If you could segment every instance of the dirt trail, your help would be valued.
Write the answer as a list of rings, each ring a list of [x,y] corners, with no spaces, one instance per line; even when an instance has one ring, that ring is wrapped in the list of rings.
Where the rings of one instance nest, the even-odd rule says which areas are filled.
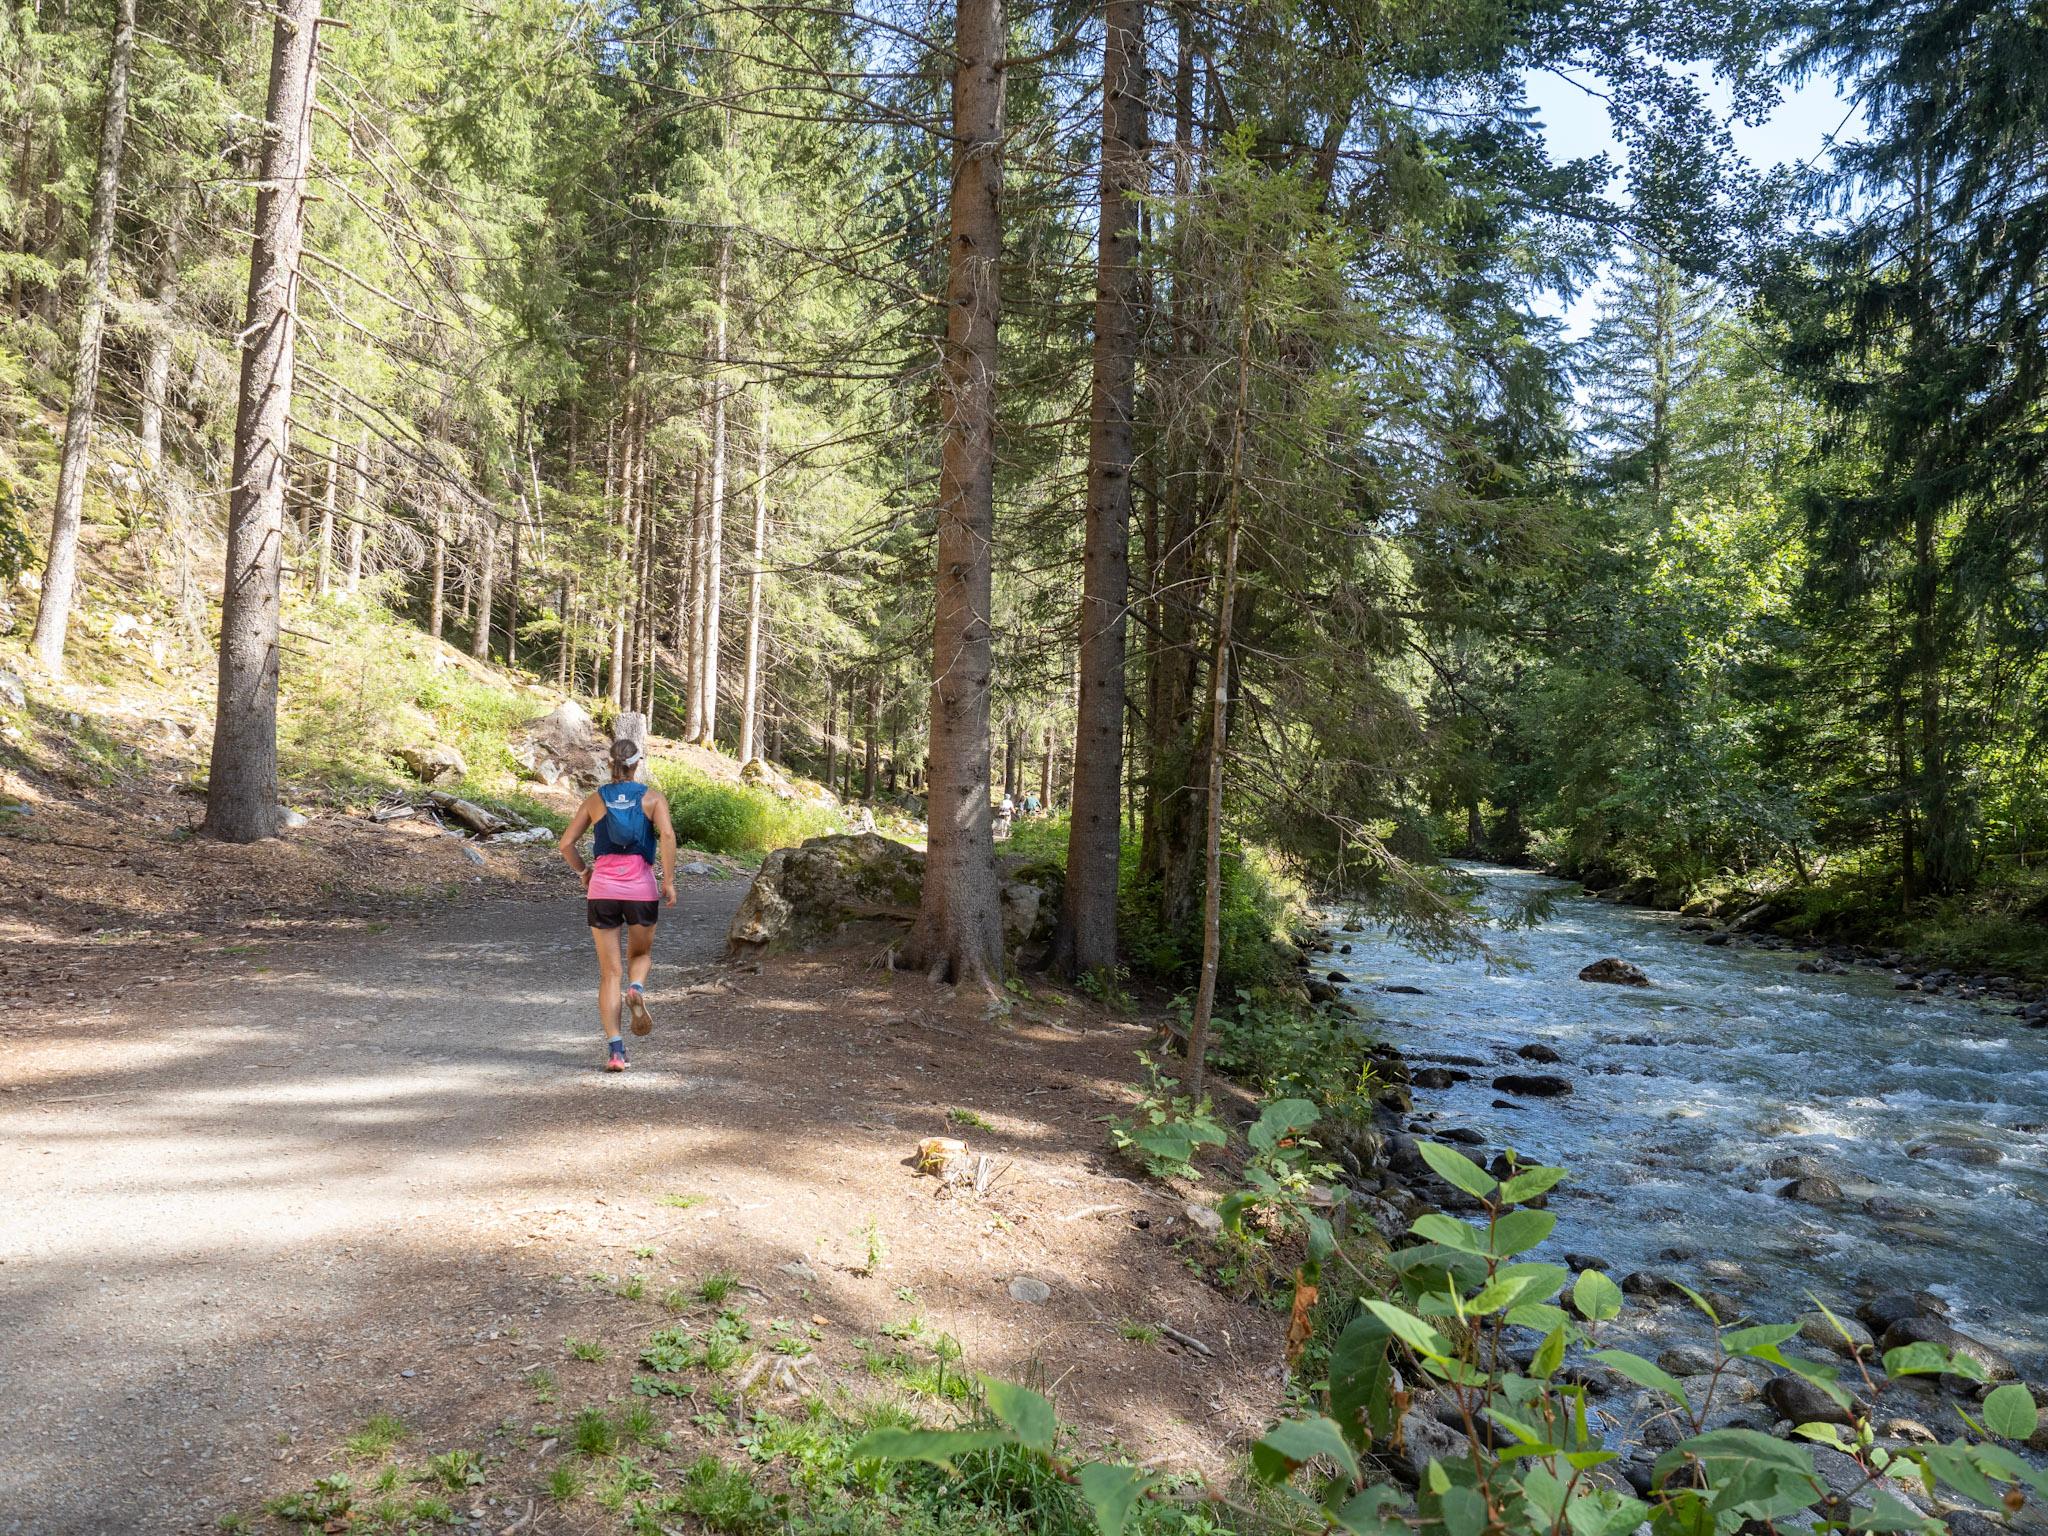
[[[1098,1438],[1183,1462],[1214,1465],[1277,1393],[1275,1319],[1233,1305],[1190,1275],[1172,1245],[1186,1230],[1172,1195],[1132,1183],[1102,1158],[1101,1115],[1122,1103],[1140,1027],[1073,1008],[991,1022],[942,990],[830,956],[772,961],[764,973],[708,972],[742,881],[696,882],[663,925],[653,980],[661,1024],[622,1079],[599,1072],[588,939],[572,902],[498,901],[322,946],[223,956],[209,974],[103,1004],[12,1016],[0,1052],[0,1533],[195,1531],[335,1466],[340,1438],[373,1411],[400,1414],[433,1450],[481,1442],[507,1414],[536,1414],[525,1372],[541,1364],[560,1376],[563,1408],[624,1391],[662,1287],[720,1267],[740,1272],[770,1310],[831,1321],[817,1371],[854,1366],[850,1340],[901,1314],[900,1287],[990,1372],[1045,1366],[1066,1412]],[[945,1130],[953,1106],[973,1108],[987,1123],[963,1133],[1009,1166],[990,1196],[944,1201],[902,1164],[918,1137]],[[1119,1320],[1162,1317],[1211,1342],[1213,1359],[1118,1340]],[[612,1340],[611,1362],[578,1362],[564,1352],[565,1336]],[[1042,1306],[1013,1301],[1007,1283],[1027,1272],[1053,1289]],[[888,1249],[879,1274],[855,1274],[868,1230]],[[591,1530],[572,1511],[529,1529]],[[646,1297],[621,1300],[623,1277],[645,1271]],[[711,974],[706,990],[678,996],[678,983]]]

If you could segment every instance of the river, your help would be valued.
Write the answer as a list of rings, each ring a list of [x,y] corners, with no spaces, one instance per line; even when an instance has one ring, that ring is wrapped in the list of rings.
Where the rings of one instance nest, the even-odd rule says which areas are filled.
[[[1808,1291],[1840,1310],[1872,1290],[1929,1289],[1950,1302],[1954,1325],[2007,1351],[2031,1375],[2048,1363],[2048,1034],[1970,1002],[1897,990],[1891,973],[1859,967],[1840,975],[1799,973],[1802,952],[1707,946],[1669,915],[1589,899],[1562,882],[1523,871],[1474,864],[1490,909],[1506,914],[1534,890],[1559,893],[1546,921],[1493,936],[1507,967],[1421,958],[1379,930],[1329,926],[1330,942],[1353,951],[1320,957],[1350,978],[1343,986],[1417,1068],[1449,1061],[1472,1079],[1414,1095],[1419,1133],[1465,1126],[1531,1160],[1567,1165],[1573,1176],[1551,1203],[1561,1223],[1541,1256],[1594,1253],[1617,1275],[1649,1268],[1738,1295],[1757,1319],[1787,1319],[1810,1306]],[[1803,1153],[1842,1186],[1844,1203],[1822,1208],[1782,1197],[1767,1164]],[[1491,1079],[1505,1071],[1565,1074],[1575,1089],[1568,1097],[1515,1099],[1494,1090]],[[1635,962],[1655,983],[1650,989],[1578,981],[1579,968],[1606,955]],[[1538,1041],[1557,1050],[1559,1066],[1520,1061],[1515,1049]]]

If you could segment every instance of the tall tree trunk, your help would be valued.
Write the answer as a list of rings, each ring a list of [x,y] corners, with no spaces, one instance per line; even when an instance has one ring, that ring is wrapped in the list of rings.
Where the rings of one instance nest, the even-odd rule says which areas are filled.
[[[1230,645],[1236,593],[1253,324],[1252,297],[1247,273],[1237,296],[1241,309],[1238,343],[1236,389],[1221,566],[1218,579],[1205,720],[1206,781],[1202,953],[1197,995],[1189,1026],[1187,1092],[1196,1101],[1202,1097],[1206,1070],[1206,1048],[1213,1012],[1220,958],[1221,829],[1230,686]]]
[[[1143,190],[1147,135],[1144,0],[1106,0],[1096,306],[1079,646],[1080,676],[1066,882],[1051,954],[1052,968],[1067,978],[1115,965],[1125,698],[1126,620],[1138,313],[1141,296],[1133,195]]]
[[[720,677],[723,516],[727,474],[727,429],[729,417],[725,369],[728,358],[728,328],[726,310],[729,293],[732,236],[729,230],[720,237],[716,278],[715,342],[714,362],[716,385],[713,404],[711,487],[708,496],[705,557],[706,589],[704,622],[702,743],[709,746],[715,745]]]
[[[488,658],[495,596],[496,552],[498,537],[498,515],[494,509],[486,509],[476,518],[479,546],[475,560],[475,605],[469,654],[479,660]]]
[[[866,730],[863,775],[863,800],[870,804],[874,802],[878,788],[880,711],[881,707],[881,674],[877,667],[870,672],[866,692]]]
[[[507,667],[517,666],[517,631],[519,620],[519,588],[521,573],[522,531],[524,520],[523,504],[515,514],[509,534],[509,560],[507,580],[507,611],[504,658]]]
[[[756,404],[756,454],[752,540],[749,568],[739,761],[743,764],[757,756],[761,709],[761,640],[768,527],[769,396],[765,379],[758,388]]]
[[[275,15],[260,185],[255,212],[230,498],[217,697],[204,831],[230,842],[247,842],[276,834],[278,822],[276,714],[279,667],[280,581],[300,258],[312,131],[320,0],[280,0]]]
[[[326,596],[331,585],[339,474],[339,443],[330,434],[325,446],[324,476],[316,538],[317,542],[315,561],[315,592],[320,596]]]
[[[1055,734],[1053,726],[1049,721],[1044,729],[1043,744],[1044,748],[1040,768],[1039,796],[1042,810],[1049,815],[1052,809],[1053,779],[1053,768],[1055,749]]]
[[[705,465],[700,455],[697,474],[693,478],[690,527],[686,543],[691,597],[690,620],[690,646],[685,662],[686,705],[684,740],[695,742],[701,738],[704,718],[704,618],[706,607],[705,560],[704,556],[707,476]],[[708,402],[703,413],[708,435],[709,410]]]
[[[828,789],[834,788],[834,775],[836,760],[837,728],[837,678],[828,673],[826,709],[824,732],[824,766],[822,781]]]
[[[161,469],[164,416],[168,407],[174,331],[170,313],[179,293],[184,197],[176,193],[164,222],[153,292],[153,313],[146,337],[141,376],[138,431],[142,464],[149,471]]]
[[[365,426],[351,455],[352,474],[349,518],[346,542],[345,589],[350,596],[359,593],[363,574],[368,512],[367,481],[367,464],[370,447],[370,432]]]
[[[958,0],[955,34],[946,337],[943,353],[943,421],[935,573],[927,861],[919,914],[905,945],[908,959],[933,977],[991,988],[1000,983],[1004,960],[989,803],[989,742],[995,394],[1000,306],[1001,210],[1004,97],[1002,0]]]
[[[62,672],[64,647],[76,582],[78,541],[94,421],[104,319],[109,297],[111,257],[128,114],[128,87],[136,33],[135,0],[119,0],[103,104],[101,141],[89,223],[86,275],[72,373],[72,388],[33,644],[40,665],[54,677]]]
[[[439,642],[443,637],[445,621],[446,547],[443,509],[437,503],[432,522],[430,538],[430,568],[429,633],[432,640]]]

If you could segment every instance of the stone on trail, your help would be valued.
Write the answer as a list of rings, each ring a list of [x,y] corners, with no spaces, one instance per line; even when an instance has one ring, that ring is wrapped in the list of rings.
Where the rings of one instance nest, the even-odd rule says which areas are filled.
[[[1050,1285],[1035,1277],[1020,1275],[1009,1281],[1008,1292],[1013,1300],[1028,1304],[1040,1304],[1048,1300],[1053,1292]]]
[[[1221,1215],[1212,1207],[1199,1201],[1190,1200],[1184,1203],[1183,1212],[1191,1227],[1205,1234],[1213,1236],[1221,1232],[1223,1223]]]
[[[309,825],[309,818],[299,812],[288,807],[279,806],[279,826],[281,830],[297,830]]]
[[[1609,956],[1589,964],[1578,971],[1578,979],[1583,981],[1642,987],[1652,985],[1646,974],[1633,963]]]

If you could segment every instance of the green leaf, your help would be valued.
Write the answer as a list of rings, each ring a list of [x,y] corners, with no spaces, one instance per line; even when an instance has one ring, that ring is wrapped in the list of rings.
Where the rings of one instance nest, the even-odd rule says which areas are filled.
[[[1504,1310],[1516,1302],[1535,1282],[1532,1276],[1513,1276],[1497,1274],[1466,1302],[1467,1310],[1474,1314],[1485,1315]]]
[[[1338,1425],[1329,1419],[1317,1416],[1283,1421],[1275,1425],[1250,1448],[1254,1474],[1264,1484],[1283,1482],[1297,1467],[1317,1458],[1331,1459],[1354,1481],[1358,1474],[1358,1461]]]
[[[1454,1485],[1440,1494],[1440,1505],[1443,1524],[1449,1536],[1480,1536],[1487,1526],[1487,1507],[1484,1499],[1475,1489]]]
[[[1634,1498],[1609,1489],[1595,1489],[1574,1499],[1566,1508],[1565,1514],[1574,1536],[1624,1536],[1635,1529],[1650,1513],[1649,1506]]]
[[[1850,1530],[1881,1533],[1918,1532],[1936,1533],[1947,1530],[1944,1522],[1921,1513],[1881,1488],[1875,1492],[1870,1510],[1854,1512],[1845,1523]]]
[[[1799,1324],[1772,1324],[1730,1330],[1721,1336],[1720,1343],[1723,1351],[1731,1355],[1751,1356],[1763,1348],[1773,1349],[1799,1333]]]
[[[1447,1145],[1423,1140],[1418,1145],[1418,1151],[1426,1163],[1444,1180],[1476,1198],[1485,1199],[1497,1188],[1497,1181],[1472,1161]]]
[[[1568,1322],[1568,1316],[1561,1308],[1541,1303],[1522,1303],[1510,1309],[1505,1315],[1505,1321],[1515,1326],[1528,1328],[1546,1333]]]
[[[1057,1416],[1052,1403],[1039,1393],[1018,1385],[992,1378],[984,1378],[983,1383],[989,1412],[1013,1432],[1018,1442],[1034,1450],[1050,1455],[1057,1433]]]
[[[1431,1212],[1418,1217],[1409,1230],[1431,1242],[1473,1254],[1484,1253],[1482,1234],[1468,1223],[1440,1213]]]
[[[1537,1377],[1547,1379],[1561,1367],[1566,1345],[1566,1329],[1561,1325],[1552,1329],[1545,1337],[1532,1360],[1531,1373]]]
[[[1969,1498],[1988,1506],[1998,1503],[1997,1490],[1962,1445],[1930,1445],[1922,1448],[1919,1454],[1924,1465],[1942,1482]]]
[[[1490,1235],[1490,1251],[1497,1256],[1509,1256],[1533,1248],[1550,1236],[1557,1224],[1557,1215],[1546,1210],[1520,1209],[1505,1213],[1494,1223]]]
[[[1120,1536],[1134,1507],[1157,1479],[1140,1468],[1089,1462],[1078,1469],[1077,1478],[1083,1498],[1090,1507],[1102,1536]]]
[[[1602,1272],[1590,1269],[1582,1272],[1573,1286],[1572,1301],[1581,1315],[1591,1322],[1603,1322],[1618,1316],[1623,1309],[1623,1294],[1618,1285]]]
[[[1398,1517],[1387,1513],[1388,1506],[1399,1502],[1394,1490],[1383,1484],[1362,1490],[1335,1510],[1326,1511],[1331,1523],[1351,1536],[1406,1536],[1407,1527]]]
[[[869,1431],[850,1447],[847,1454],[849,1460],[922,1461],[950,1469],[953,1458],[967,1452],[1016,1443],[1016,1437],[1004,1430],[948,1431],[884,1428]]]
[[[1712,1511],[1746,1520],[1771,1521],[1810,1507],[1818,1501],[1826,1486],[1818,1476],[1809,1450],[1754,1430],[1722,1429],[1691,1437],[1659,1456],[1652,1475],[1660,1481],[1689,1460],[1698,1462],[1707,1477]]]
[[[1397,1306],[1373,1298],[1363,1302],[1365,1309],[1380,1319],[1391,1333],[1423,1355],[1439,1358],[1449,1358],[1454,1352],[1442,1335],[1428,1325]]]
[[[1524,1169],[1503,1183],[1498,1197],[1503,1204],[1518,1204],[1538,1197],[1546,1193],[1566,1177],[1566,1170],[1559,1167],[1542,1166]]]
[[[1246,1133],[1248,1143],[1259,1152],[1271,1152],[1281,1141],[1310,1129],[1318,1119],[1319,1111],[1316,1103],[1302,1098],[1288,1098],[1266,1103],[1258,1120]]]
[[[1373,1439],[1390,1437],[1393,1425],[1392,1382],[1386,1353],[1390,1333],[1386,1325],[1372,1313],[1361,1311],[1342,1331],[1332,1347],[1328,1369],[1329,1406],[1334,1417],[1356,1449],[1364,1450]]]
[[[1949,1353],[1931,1342],[1916,1342],[1885,1351],[1883,1355],[1884,1373],[1890,1377],[1921,1374],[1942,1374],[1948,1371],[1950,1363]]]
[[[1665,1394],[1689,1410],[1683,1387],[1677,1380],[1651,1362],[1626,1350],[1612,1348],[1594,1352],[1591,1358],[1610,1367],[1636,1384]]]
[[[2024,1441],[2034,1434],[2039,1424],[2039,1409],[2029,1388],[2019,1383],[2010,1383],[1994,1389],[1985,1399],[1982,1405],[1986,1426],[1992,1433],[2007,1439]]]

